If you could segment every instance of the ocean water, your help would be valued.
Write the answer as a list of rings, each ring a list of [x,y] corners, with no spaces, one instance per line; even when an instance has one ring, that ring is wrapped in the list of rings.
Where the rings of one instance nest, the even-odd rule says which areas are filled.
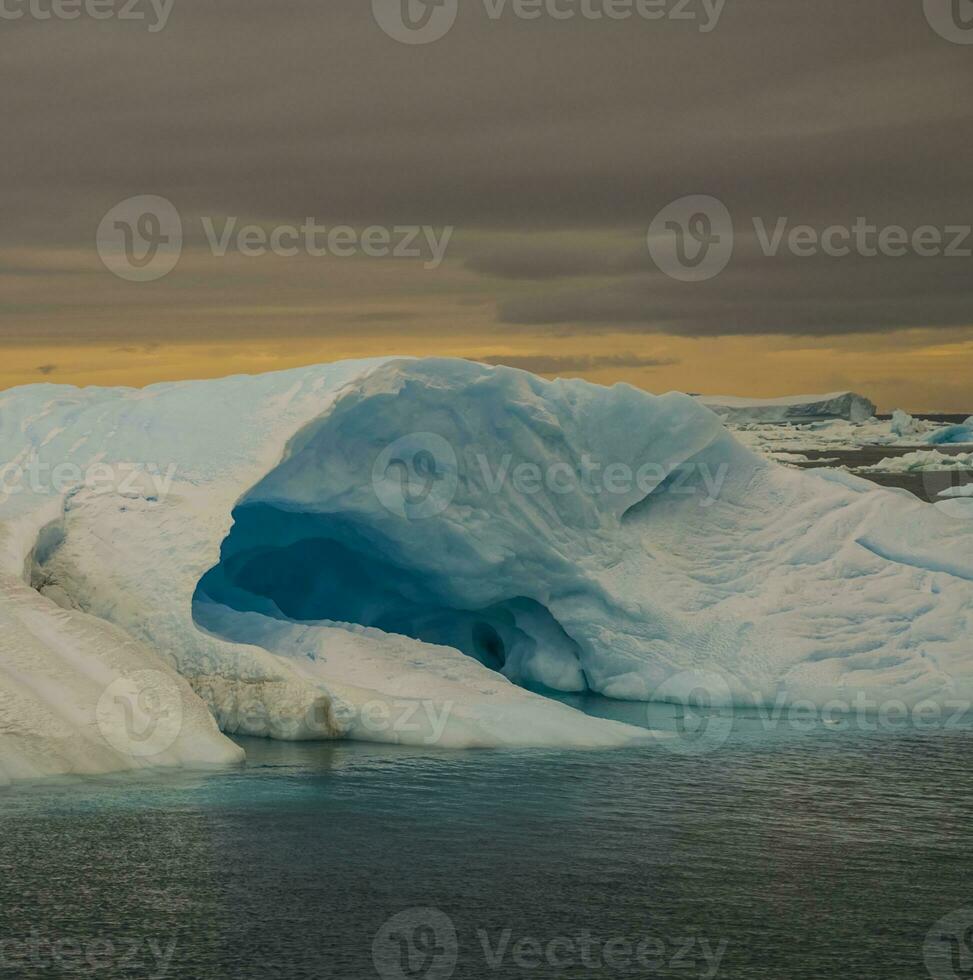
[[[671,740],[611,752],[449,751],[342,743],[289,744],[244,739],[249,761],[243,768],[198,774],[128,776],[0,791],[0,977],[322,978],[400,980],[617,977],[826,978],[945,978],[973,976],[973,734],[968,718],[943,716],[933,725],[898,716],[828,718],[745,712],[687,715],[673,706],[623,705],[593,698],[583,708],[671,731]]]
[[[854,470],[859,467],[877,465],[887,458],[897,458],[913,452],[934,449],[945,455],[957,455],[969,453],[973,447],[969,445],[947,446],[868,446],[852,449],[831,449],[827,450],[807,449],[797,450],[808,457],[809,462],[791,464],[798,468],[805,469],[845,467]],[[865,472],[858,475],[881,486],[907,490],[922,500],[929,502],[937,502],[940,493],[946,489],[973,483],[973,471],[952,469],[920,472]]]

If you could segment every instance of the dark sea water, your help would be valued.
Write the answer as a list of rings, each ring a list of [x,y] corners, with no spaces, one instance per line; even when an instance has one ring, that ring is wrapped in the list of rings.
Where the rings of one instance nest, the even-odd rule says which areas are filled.
[[[973,447],[968,445],[942,446],[868,446],[852,449],[800,450],[810,462],[792,464],[803,469],[828,468],[844,466],[854,471],[858,467],[879,465],[886,458],[895,458],[919,451],[936,450],[945,455],[957,455],[969,453]],[[932,470],[923,472],[864,472],[857,475],[881,486],[907,490],[926,502],[936,502],[941,492],[947,489],[973,483],[973,470]]]
[[[670,743],[607,752],[487,751],[452,752],[350,744],[289,744],[246,739],[247,766],[217,773],[113,778],[0,791],[0,976],[231,978],[579,978],[583,977],[874,978],[970,977],[973,961],[965,958],[973,927],[973,733],[967,720],[944,719],[930,730],[899,721],[842,723],[735,713],[683,724],[671,706],[616,705],[598,700],[587,709],[682,732]]]
[[[877,465],[887,458],[896,458],[918,451],[936,450],[946,455],[968,454],[973,447],[960,444],[931,446],[918,443],[914,445],[890,446],[868,445],[852,449],[800,450],[811,462],[793,464],[800,468],[837,467],[843,466],[853,470],[859,467]],[[935,502],[942,491],[973,482],[973,471],[953,471],[899,472],[866,472],[858,475],[881,486],[906,490],[927,502]],[[960,424],[971,417],[971,413],[950,414],[936,413],[914,413],[915,418],[945,425]],[[877,418],[891,420],[891,415],[878,414]]]

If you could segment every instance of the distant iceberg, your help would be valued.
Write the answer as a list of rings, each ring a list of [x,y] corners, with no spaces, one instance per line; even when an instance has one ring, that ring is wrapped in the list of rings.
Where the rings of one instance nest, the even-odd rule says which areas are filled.
[[[456,360],[382,360],[344,362],[260,376],[113,389],[34,385],[0,393],[0,624],[0,779],[150,765],[211,765],[240,758],[222,732],[288,739],[349,738],[443,746],[618,746],[648,737],[635,727],[584,715],[542,692],[594,692],[614,698],[680,700],[702,689],[709,701],[752,703],[896,698],[908,703],[973,696],[973,528],[906,494],[882,489],[844,472],[789,470],[743,447],[712,413],[690,396],[540,379],[523,371]]]
[[[890,425],[890,434],[904,441],[919,434],[921,430],[920,423],[911,414],[899,409],[894,409]]]
[[[973,415],[962,423],[945,426],[925,435],[922,441],[930,445],[956,445],[973,444]]]
[[[888,457],[872,465],[858,467],[855,472],[859,473],[874,472],[925,472],[973,470],[973,452],[948,454],[935,449],[919,450],[896,457]]]
[[[867,421],[875,415],[876,405],[862,395],[847,391],[818,395],[802,395],[771,399],[752,399],[716,395],[710,396],[698,395],[696,399],[725,420],[735,424],[747,422],[768,423],[801,423],[837,419],[855,422]]]

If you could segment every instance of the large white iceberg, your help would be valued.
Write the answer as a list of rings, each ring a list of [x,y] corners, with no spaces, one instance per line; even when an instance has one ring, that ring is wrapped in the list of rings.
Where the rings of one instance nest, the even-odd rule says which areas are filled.
[[[340,363],[260,376],[150,386],[143,390],[31,385],[0,394],[0,458],[7,461],[0,504],[0,622],[28,621],[32,647],[8,629],[0,633],[0,776],[120,768],[116,743],[142,731],[126,705],[138,707],[147,670],[184,723],[131,765],[230,762],[238,753],[215,729],[280,738],[355,738],[456,746],[613,746],[644,736],[636,728],[588,716],[530,690],[589,691],[624,699],[682,699],[702,688],[708,699],[747,703],[897,698],[911,704],[973,696],[973,528],[904,493],[884,490],[844,472],[793,472],[740,445],[715,416],[691,397],[569,381],[547,382],[521,371],[452,360],[383,360]],[[60,725],[38,723],[46,710]]]

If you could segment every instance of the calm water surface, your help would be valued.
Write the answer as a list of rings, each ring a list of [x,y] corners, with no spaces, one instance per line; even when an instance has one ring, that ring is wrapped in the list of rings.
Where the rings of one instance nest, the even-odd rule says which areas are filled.
[[[246,767],[202,775],[135,776],[0,792],[0,976],[231,978],[571,978],[575,977],[872,978],[969,977],[963,910],[973,907],[973,734],[966,723],[954,729],[871,731],[821,723],[769,725],[753,714],[736,713],[712,743],[681,735],[671,744],[608,752],[453,752],[348,744],[284,744],[245,739]],[[645,707],[599,702],[588,710],[646,717]],[[654,725],[673,728],[673,708],[648,711]]]

